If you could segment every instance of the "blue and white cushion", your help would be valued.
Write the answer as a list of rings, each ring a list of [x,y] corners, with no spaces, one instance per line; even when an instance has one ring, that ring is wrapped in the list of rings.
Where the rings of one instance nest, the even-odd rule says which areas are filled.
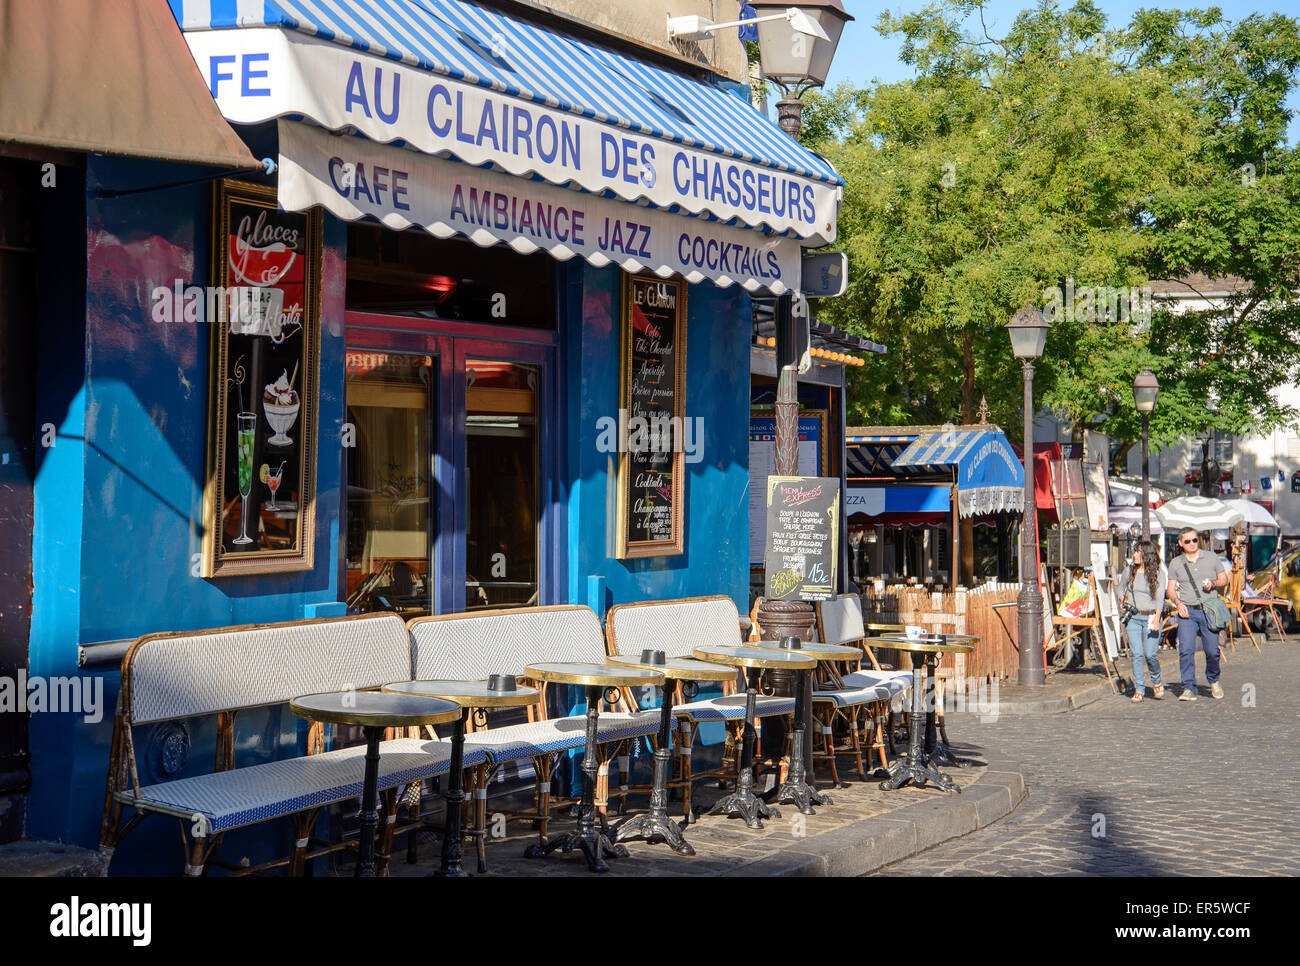
[[[744,693],[703,699],[674,706],[673,713],[679,716],[686,717],[694,721],[715,721],[744,719],[745,713],[746,695]],[[767,697],[761,696],[757,698],[755,716],[759,718],[769,716],[793,713],[795,701],[793,697]]]
[[[324,753],[251,766],[151,785],[140,789],[139,805],[146,810],[151,806],[206,818],[213,834],[361,796],[363,790],[365,745],[360,745]],[[416,739],[397,739],[380,743],[379,788],[383,790],[448,773],[451,743]],[[485,761],[483,749],[465,746],[464,766],[471,767]]]
[[[586,715],[578,715],[555,719],[511,725],[466,735],[466,754],[471,746],[486,752],[493,764],[501,764],[541,755],[585,747]],[[603,743],[648,736],[656,733],[659,727],[659,712],[654,710],[631,713],[604,713],[598,718],[597,741]]]

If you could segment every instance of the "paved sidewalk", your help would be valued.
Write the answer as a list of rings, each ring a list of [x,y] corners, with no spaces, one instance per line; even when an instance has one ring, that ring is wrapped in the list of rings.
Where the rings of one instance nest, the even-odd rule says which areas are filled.
[[[1228,656],[1221,673],[1225,699],[1212,701],[1205,685],[1203,655],[1197,654],[1200,695],[1195,703],[1180,702],[1176,653],[1161,655],[1166,698],[1133,704],[1126,696],[1106,696],[1067,716],[1004,715],[985,723],[969,713],[952,719],[953,733],[996,747],[1019,763],[1028,787],[1028,800],[1006,820],[881,870],[887,875],[1300,875],[1300,765],[1293,751],[1300,738],[1300,644],[1265,643],[1261,655],[1247,641]]]
[[[838,789],[821,788],[833,797],[833,805],[818,807],[814,816],[802,816],[791,806],[780,806],[781,818],[765,821],[763,830],[749,830],[741,820],[704,815],[685,834],[698,854],[678,857],[664,845],[628,841],[629,858],[609,860],[610,876],[859,876],[957,836],[962,836],[1010,814],[1025,796],[1018,765],[968,744],[959,749],[977,759],[976,767],[944,770],[964,789],[960,794],[908,787],[890,793],[879,788],[879,776]],[[524,821],[511,821],[505,838],[489,839],[487,851],[490,876],[590,875],[580,852],[543,859],[523,859],[522,852],[537,838]],[[426,875],[437,867],[441,845],[430,835],[422,839],[419,863],[409,866],[405,861],[405,843],[399,839],[390,873],[395,877]],[[696,803],[702,814],[723,792],[697,785]],[[562,814],[551,822],[552,834],[572,828],[574,819]],[[633,797],[628,815],[644,807],[645,797]],[[844,758],[841,778],[857,774]],[[474,872],[475,862],[470,855],[465,868]]]

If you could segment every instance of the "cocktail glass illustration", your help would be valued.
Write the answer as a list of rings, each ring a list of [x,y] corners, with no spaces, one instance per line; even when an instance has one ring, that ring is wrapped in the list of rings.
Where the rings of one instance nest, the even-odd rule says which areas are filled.
[[[266,483],[271,493],[271,500],[268,506],[268,509],[275,511],[279,509],[275,502],[275,497],[282,480],[283,469],[287,461],[282,461],[278,468],[273,471],[268,471]]]
[[[241,526],[241,535],[231,542],[235,545],[248,545],[254,540],[247,535],[248,499],[251,492],[253,473],[253,451],[257,417],[255,413],[241,413],[237,414],[238,466],[238,486],[242,499]]]

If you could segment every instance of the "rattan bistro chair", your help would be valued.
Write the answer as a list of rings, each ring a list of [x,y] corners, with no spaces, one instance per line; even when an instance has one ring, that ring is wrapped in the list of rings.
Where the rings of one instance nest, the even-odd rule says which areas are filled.
[[[413,675],[418,680],[484,680],[496,672],[521,676],[527,665],[541,661],[601,663],[606,653],[600,620],[588,606],[562,605],[468,612],[417,618],[409,621]],[[466,737],[466,750],[486,753],[486,762],[475,772],[473,824],[468,833],[475,841],[480,871],[485,871],[486,786],[498,769],[509,763],[531,761],[535,774],[533,811],[509,816],[537,821],[540,841],[545,844],[551,811],[576,803],[575,797],[552,795],[552,781],[562,753],[585,746],[585,716],[547,718],[547,682],[527,682],[542,691],[542,702],[529,710],[527,722],[496,727],[481,719]],[[659,717],[653,712],[628,712],[624,707],[618,712],[601,712],[597,736],[599,750],[597,804],[603,811],[611,794],[625,798],[628,788],[629,742],[655,734]],[[620,772],[620,788],[616,793],[609,789],[609,762],[616,758]]]
[[[612,607],[606,617],[606,648],[610,654],[636,655],[647,649],[664,651],[666,658],[690,657],[697,646],[715,644],[737,646],[742,643],[738,611],[730,596],[715,596],[622,604]],[[675,740],[676,774],[668,786],[682,789],[684,813],[688,821],[693,821],[691,788],[694,781],[710,778],[724,779],[734,775],[734,750],[739,747],[739,734],[745,715],[745,696],[736,692],[736,684],[727,683],[723,695],[676,703],[673,712],[678,724]],[[692,754],[700,723],[721,722],[726,726],[727,744],[721,768],[703,773],[693,771]],[[794,698],[759,696],[756,707],[757,717],[790,714],[794,711]]]
[[[821,748],[814,758],[827,761],[833,782],[839,784],[836,756],[843,754],[853,754],[860,781],[866,778],[862,755],[863,746],[860,734],[863,724],[868,734],[867,759],[877,752],[882,767],[887,767],[885,727],[889,714],[891,700],[910,688],[911,673],[882,669],[868,643],[859,594],[846,594],[815,605],[818,638],[823,643],[860,646],[872,665],[870,671],[854,668],[844,675],[832,664],[822,663],[823,680],[813,693],[813,708],[821,738]],[[837,743],[835,733],[837,725],[844,725],[845,739]]]

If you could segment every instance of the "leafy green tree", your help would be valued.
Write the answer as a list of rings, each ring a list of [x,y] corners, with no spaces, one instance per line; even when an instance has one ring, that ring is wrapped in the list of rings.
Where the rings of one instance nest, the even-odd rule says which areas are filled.
[[[892,351],[853,374],[853,418],[865,422],[972,421],[982,395],[998,422],[1018,422],[1021,378],[1002,328],[1019,306],[1044,302],[1045,290],[1063,287],[1125,289],[1196,272],[1245,278],[1249,285],[1223,310],[1193,314],[1058,311],[1035,382],[1038,400],[1061,412],[1078,430],[1094,424],[1125,441],[1138,435],[1130,383],[1144,364],[1152,366],[1164,387],[1151,429],[1158,444],[1212,427],[1238,432],[1277,425],[1296,415],[1274,401],[1268,390],[1300,376],[1300,317],[1291,302],[1299,280],[1300,195],[1286,138],[1286,98],[1300,61],[1300,33],[1290,17],[1253,15],[1231,24],[1217,11],[1140,11],[1125,28],[1113,29],[1089,0],[1064,10],[1048,0],[1022,13],[1000,39],[984,29],[980,0],[945,0],[908,15],[881,14],[878,30],[903,36],[902,58],[918,72],[913,80],[858,91],[842,87],[809,99],[802,138],[834,162],[846,180],[839,241],[850,257],[850,291],[817,307],[829,321],[886,343]]]

